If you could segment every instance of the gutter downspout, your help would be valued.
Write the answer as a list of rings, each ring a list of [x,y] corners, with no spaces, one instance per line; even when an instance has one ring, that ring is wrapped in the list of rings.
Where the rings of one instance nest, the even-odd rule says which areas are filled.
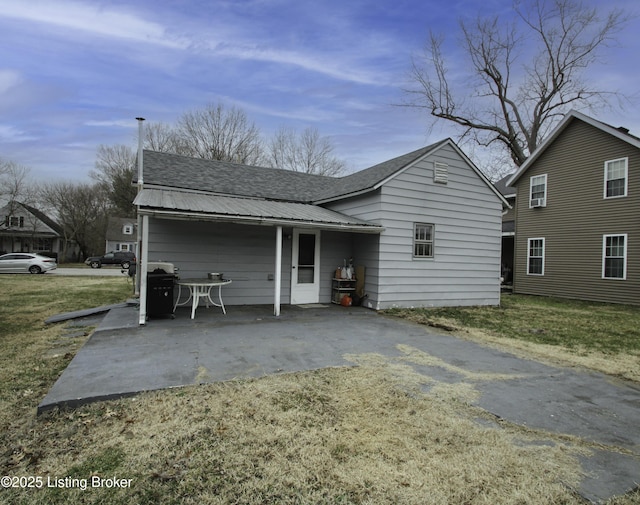
[[[276,243],[275,266],[275,273],[274,314],[276,317],[280,316],[281,302],[281,285],[282,251],[282,226],[277,226],[276,231]]]

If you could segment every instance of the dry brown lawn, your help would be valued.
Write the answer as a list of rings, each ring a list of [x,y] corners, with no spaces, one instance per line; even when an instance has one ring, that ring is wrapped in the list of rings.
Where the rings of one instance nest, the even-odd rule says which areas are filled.
[[[470,403],[477,393],[471,385],[434,384],[427,394],[422,391],[433,379],[417,373],[410,363],[430,358],[409,348],[403,349],[406,359],[389,359],[379,355],[355,355],[347,357],[357,366],[282,375],[147,393],[131,398],[93,404],[71,411],[54,411],[36,418],[35,408],[82,341],[65,345],[62,325],[42,326],[44,308],[16,317],[11,293],[19,297],[21,288],[32,289],[36,301],[47,292],[82,291],[73,304],[99,298],[97,305],[128,296],[128,287],[117,284],[123,279],[103,279],[99,285],[78,278],[74,284],[52,278],[16,277],[17,286],[0,293],[0,318],[13,321],[13,330],[0,330],[2,340],[0,404],[2,476],[41,478],[42,488],[0,490],[0,502],[26,504],[102,503],[107,504],[217,504],[584,504],[575,491],[582,477],[579,458],[593,448],[583,440],[528,429],[496,420]],[[91,487],[94,478],[127,479],[130,488]],[[637,493],[609,500],[608,505],[640,504]],[[57,302],[52,312],[62,311]]]

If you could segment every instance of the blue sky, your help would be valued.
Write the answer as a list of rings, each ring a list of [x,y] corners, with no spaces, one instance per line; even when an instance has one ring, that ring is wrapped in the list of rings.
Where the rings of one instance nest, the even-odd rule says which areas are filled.
[[[332,139],[337,155],[346,161],[350,171],[358,170],[455,134],[446,123],[430,130],[430,120],[424,112],[394,105],[402,102],[412,55],[420,53],[430,29],[449,34],[453,43],[459,17],[474,17],[481,7],[484,14],[511,13],[512,0],[335,0],[129,0],[125,1],[75,0],[0,0],[0,158],[31,167],[31,175],[38,180],[88,180],[99,144],[128,144],[135,148],[137,129],[135,117],[144,116],[148,121],[174,123],[182,113],[220,102],[243,109],[267,137],[282,125],[301,130],[310,126]],[[588,72],[597,85],[631,94],[638,92],[640,40],[637,36],[640,20],[634,19],[619,37],[620,47],[605,52],[605,61]],[[640,136],[640,102],[635,102],[621,110],[593,115],[616,126],[624,125]],[[601,4],[637,10],[637,0],[613,0]]]

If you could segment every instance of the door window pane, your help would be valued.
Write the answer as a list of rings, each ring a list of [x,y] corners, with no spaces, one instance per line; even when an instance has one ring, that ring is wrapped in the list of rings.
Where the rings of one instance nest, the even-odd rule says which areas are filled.
[[[298,284],[314,283],[315,265],[315,242],[316,238],[315,234],[299,234],[298,241]]]

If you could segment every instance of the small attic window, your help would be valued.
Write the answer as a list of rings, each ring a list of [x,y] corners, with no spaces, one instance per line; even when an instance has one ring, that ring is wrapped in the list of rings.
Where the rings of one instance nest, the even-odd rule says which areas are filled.
[[[448,184],[448,165],[444,163],[438,162],[434,162],[434,182],[441,184]]]
[[[133,226],[130,224],[125,224],[123,227],[123,234],[130,235],[134,234],[133,233]]]

